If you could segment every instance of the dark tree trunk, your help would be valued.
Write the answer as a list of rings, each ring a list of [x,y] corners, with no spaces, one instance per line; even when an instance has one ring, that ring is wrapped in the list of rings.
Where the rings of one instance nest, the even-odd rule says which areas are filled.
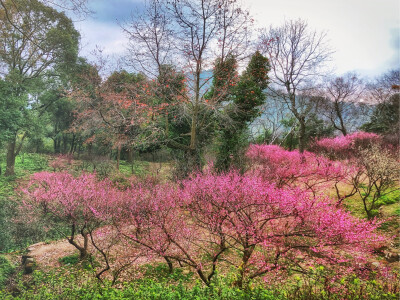
[[[340,124],[340,128],[339,129],[345,137],[347,135],[347,131],[344,122],[342,112],[340,108],[338,103],[336,101],[335,103],[335,107],[336,113],[339,119]]]
[[[62,153],[65,154],[67,153],[68,137],[66,134],[63,134],[63,146]]]
[[[72,140],[71,142],[69,154],[73,154],[74,153],[75,145],[75,134],[72,135]]]
[[[53,139],[54,143],[54,152],[55,154],[59,154],[60,152],[60,139],[57,137]]]
[[[247,267],[248,262],[254,250],[254,246],[252,245],[250,246],[246,246],[243,252],[241,268],[239,270],[239,277],[237,281],[236,280],[235,285],[241,289],[243,288],[244,279]]]
[[[132,162],[133,164],[133,151],[132,147],[128,147],[127,152],[127,162],[131,164]]]
[[[194,149],[189,149],[185,152],[184,156],[179,162],[178,178],[184,178],[188,176],[190,174],[197,171],[201,171],[201,161],[199,153]]]
[[[306,128],[305,119],[303,115],[299,120],[300,125],[299,134],[299,152],[302,153],[305,151],[306,143]]]
[[[119,170],[120,162],[121,150],[121,146],[118,146],[117,153],[117,170]]]
[[[6,167],[5,176],[11,176],[15,175],[15,169],[14,171],[15,163],[16,154],[15,156],[16,142],[16,140],[14,139],[13,141],[9,142],[7,148]]]
[[[92,150],[93,146],[92,143],[89,143],[88,146],[88,154],[90,161],[92,158]]]

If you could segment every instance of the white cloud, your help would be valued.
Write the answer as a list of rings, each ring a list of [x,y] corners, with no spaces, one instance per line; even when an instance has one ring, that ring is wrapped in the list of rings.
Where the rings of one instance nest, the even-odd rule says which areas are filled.
[[[400,4],[398,0],[337,0],[333,1],[321,0],[284,0],[276,1],[254,0],[248,0],[244,2],[249,4],[256,20],[260,26],[278,25],[284,22],[284,20],[301,18],[307,20],[310,26],[320,31],[327,31],[331,46],[336,51],[333,57],[333,62],[338,73],[356,70],[367,75],[378,75],[392,66],[388,63],[398,57],[398,50],[391,46],[393,28],[400,28]]]
[[[303,0],[281,0],[277,1],[257,0],[242,0],[246,5],[250,6],[253,15],[258,25],[264,27],[272,25],[280,25],[285,20],[301,18],[307,20],[310,26],[320,31],[327,31],[331,47],[336,51],[333,57],[333,63],[338,74],[354,70],[358,71],[365,75],[378,75],[390,68],[398,67],[399,59],[398,37],[400,25],[399,16],[400,5],[398,0]],[[124,52],[127,39],[118,25],[109,21],[118,17],[110,16],[106,21],[101,18],[88,20],[78,23],[77,27],[82,35],[83,55],[88,55],[97,45],[104,49],[104,54],[115,55],[120,55]],[[122,6],[128,1],[124,0],[119,5],[117,1],[110,10],[110,14],[115,14],[118,9],[122,11],[117,15],[128,14],[131,7]],[[137,4],[141,2],[131,0]]]
[[[97,21],[89,20],[78,24],[77,28],[81,33],[82,55],[87,56],[98,46],[105,51],[102,52],[107,55],[118,55],[123,53],[125,49],[127,43],[127,39],[121,29],[117,24],[104,23]]]

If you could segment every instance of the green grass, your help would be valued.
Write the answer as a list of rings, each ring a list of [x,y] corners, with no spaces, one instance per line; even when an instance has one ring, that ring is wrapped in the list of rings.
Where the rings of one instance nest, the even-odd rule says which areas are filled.
[[[121,159],[120,163],[120,167],[119,171],[126,176],[131,176],[132,174],[132,169],[133,169],[133,173],[133,175],[140,176],[144,176],[148,173],[147,170],[149,163],[145,161],[135,161],[133,164],[133,168],[132,167],[132,164],[127,162]]]
[[[43,154],[31,153],[24,153],[16,156],[15,167],[15,176],[10,177],[14,179],[20,178],[26,175],[45,170],[51,170],[48,166],[48,156]],[[1,167],[4,174],[6,169],[6,165],[5,161],[1,161]]]
[[[400,202],[400,189],[394,191],[384,195],[379,198],[376,202],[377,206],[388,205],[395,204],[399,202]]]
[[[398,295],[389,290],[373,279],[365,281],[358,278],[354,275],[344,277],[337,281],[337,290],[331,294],[324,289],[325,277],[319,277],[306,281],[295,281],[283,284],[267,285],[262,282],[256,283],[244,289],[240,289],[230,284],[225,276],[216,275],[210,286],[206,286],[198,280],[194,274],[190,273],[184,274],[180,269],[176,269],[172,274],[168,273],[166,268],[160,265],[149,266],[145,265],[140,272],[143,276],[127,282],[122,282],[113,287],[106,279],[102,284],[93,277],[92,270],[87,270],[73,266],[66,266],[46,272],[36,270],[31,277],[25,277],[20,273],[14,276],[13,285],[9,287],[13,294],[6,290],[0,291],[0,299],[35,299],[39,300],[54,299],[108,299],[112,300],[121,299],[166,299],[229,300],[258,300],[309,299],[313,300],[322,299],[397,299]]]
[[[79,263],[79,254],[75,254],[71,255],[59,258],[59,262],[64,265],[75,265]]]

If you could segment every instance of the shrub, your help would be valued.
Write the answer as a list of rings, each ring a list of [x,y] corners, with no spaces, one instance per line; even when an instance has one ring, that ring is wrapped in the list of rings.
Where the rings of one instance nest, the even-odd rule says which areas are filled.
[[[354,172],[353,166],[347,166],[337,161],[333,161],[325,157],[306,151],[303,154],[296,150],[292,151],[288,151],[277,145],[250,145],[246,154],[253,164],[252,172],[266,180],[274,183],[279,187],[300,187],[304,190],[308,190],[315,193],[344,180],[350,173]]]
[[[312,147],[313,151],[325,154],[331,158],[336,159],[346,159],[356,155],[358,148],[365,148],[371,145],[382,141],[382,138],[378,135],[374,133],[360,132],[356,132],[345,136],[341,136],[333,138],[326,138],[316,141]]]
[[[4,256],[0,256],[0,290],[4,289],[10,276],[14,273],[14,268],[10,261]]]
[[[97,181],[95,174],[83,174],[76,178],[67,172],[57,173],[41,172],[33,175],[27,187],[21,190],[24,197],[23,204],[21,210],[34,215],[38,215],[44,218],[50,222],[61,220],[70,227],[70,234],[66,237],[68,241],[79,250],[81,259],[87,256],[88,243],[92,233],[95,229],[108,224],[109,211],[113,208],[112,204],[118,199],[118,190],[114,188],[112,182],[108,180]],[[83,237],[83,242],[81,245],[76,239],[77,234]]]
[[[381,137],[372,133],[358,132],[348,136],[333,138],[328,138],[317,141],[315,149],[339,160],[353,170],[348,178],[346,182],[352,186],[352,191],[348,194],[341,197],[343,199],[357,193],[362,201],[364,209],[368,217],[371,218],[377,215],[379,207],[384,204],[382,197],[384,197],[398,190],[398,178],[400,170],[400,164],[397,158],[397,151],[393,151],[392,147],[388,147],[381,142]]]
[[[236,283],[241,287],[245,280],[263,276],[271,276],[272,280],[289,269],[300,271],[302,267],[318,264],[328,264],[338,272],[347,272],[357,267],[355,257],[359,263],[376,247],[386,239],[374,233],[379,223],[360,220],[341,209],[337,208],[336,203],[321,196],[312,196],[297,188],[281,189],[255,176],[249,175],[242,176],[234,172],[222,175],[206,174],[193,176],[190,180],[184,181],[181,199],[191,216],[190,229],[194,228],[201,232],[201,228],[205,234],[198,236],[199,240],[203,241],[203,246],[209,245],[210,257],[215,257],[225,249],[233,249],[239,254],[230,261],[230,265],[236,265],[239,274]],[[196,244],[196,235],[192,235],[192,242]],[[230,256],[224,256],[222,260],[230,260]],[[207,265],[202,263],[201,268],[206,269]]]
[[[171,184],[155,184],[151,181],[133,182],[131,187],[119,189],[108,180],[98,181],[94,174],[84,174],[76,178],[67,173],[37,173],[24,191],[25,196],[24,207],[38,211],[44,217],[62,219],[70,226],[71,234],[65,238],[80,251],[80,259],[87,257],[89,242],[103,259],[103,268],[96,274],[100,280],[103,273],[112,269],[114,280],[125,267],[140,258],[150,261],[161,258],[168,264],[169,273],[173,273],[173,264],[188,266],[207,286],[211,286],[216,275],[223,266],[233,266],[236,273],[234,284],[240,288],[245,288],[250,281],[259,277],[270,280],[276,277],[288,276],[289,272],[302,272],[303,268],[322,264],[328,265],[340,275],[359,270],[372,250],[387,241],[374,231],[380,224],[375,221],[360,220],[339,208],[335,202],[321,195],[314,195],[295,187],[279,187],[254,174],[242,175],[234,171],[219,175],[209,172],[202,174],[194,174],[187,180],[179,182],[178,186]],[[118,240],[120,248],[125,248],[124,263],[116,263],[110,250]],[[79,244],[74,237],[79,233],[85,242]]]

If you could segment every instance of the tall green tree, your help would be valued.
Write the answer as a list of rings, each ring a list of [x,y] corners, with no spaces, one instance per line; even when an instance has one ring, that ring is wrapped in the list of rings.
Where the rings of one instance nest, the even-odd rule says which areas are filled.
[[[0,110],[5,110],[12,114],[16,109],[27,114],[37,114],[39,110],[45,108],[38,103],[32,103],[32,95],[38,82],[42,82],[53,76],[70,70],[77,58],[79,39],[80,35],[74,28],[72,21],[62,13],[36,0],[7,0],[2,2],[0,9],[0,54],[1,72],[4,76],[4,80],[11,88],[7,102],[18,103],[20,105],[12,105],[0,108]],[[29,133],[28,127],[11,118],[7,120],[6,125],[8,134],[7,141],[7,166],[5,175],[14,175],[15,159],[21,149],[22,143]],[[20,145],[17,144],[19,138]]]
[[[268,73],[270,69],[269,60],[257,51],[252,57],[245,71],[241,76],[239,80],[232,90],[230,95],[224,99],[230,101],[226,108],[226,112],[232,121],[231,123],[221,125],[219,140],[219,146],[216,165],[216,168],[221,171],[229,169],[233,162],[236,167],[240,167],[240,152],[244,147],[247,141],[244,135],[250,123],[261,114],[260,107],[265,102],[266,96],[263,90],[267,88],[268,84]],[[229,67],[219,64],[216,65],[215,73],[219,74],[218,78],[228,78],[232,77],[231,63],[227,61]]]
[[[399,118],[400,108],[400,93],[398,93],[393,95],[386,101],[378,104],[375,108],[371,117],[370,121],[363,125],[361,128],[369,132],[373,132],[381,134],[399,134],[399,130],[400,122]]]

